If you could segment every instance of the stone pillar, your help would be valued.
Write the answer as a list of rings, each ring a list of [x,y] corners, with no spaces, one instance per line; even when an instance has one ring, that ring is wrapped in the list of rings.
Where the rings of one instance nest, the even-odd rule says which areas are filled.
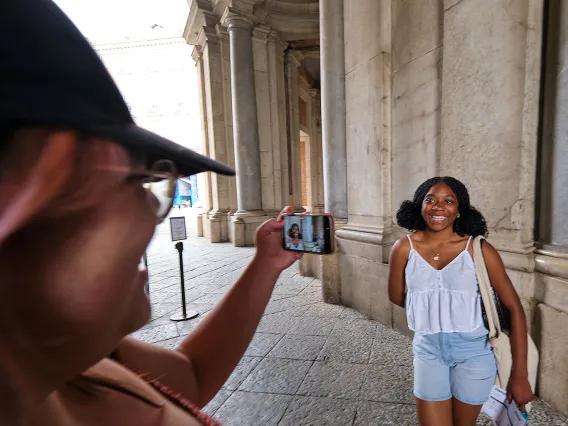
[[[340,250],[339,272],[341,285],[340,294],[342,302],[388,325],[392,325],[392,305],[388,299],[386,274],[389,249],[392,244],[391,189],[391,130],[392,86],[391,54],[392,42],[390,29],[392,20],[391,5],[398,2],[381,2],[373,0],[361,0],[356,2],[344,1],[345,61],[345,117],[348,188],[348,223],[336,233]],[[322,90],[322,103],[324,166],[324,174],[328,164],[326,151],[329,142],[326,133],[326,108],[332,106],[325,98],[326,93]],[[336,120],[342,120],[343,116],[338,113]],[[328,70],[322,69],[322,75],[326,74]],[[329,270],[325,267],[324,274]]]
[[[347,205],[347,158],[346,145],[345,70],[343,0],[319,0],[320,18],[321,80],[322,135],[323,141],[323,149],[325,209],[337,219],[347,219],[348,212]]]
[[[568,122],[566,118],[568,114],[568,51],[566,47],[568,43],[568,6],[561,2],[552,1],[549,6],[548,27],[548,38],[546,42],[545,86],[543,108],[543,114],[541,154],[538,235],[540,242],[545,249],[562,252],[568,254]]]
[[[217,21],[209,16],[207,24],[200,29],[196,42],[202,54],[198,59],[199,74],[204,130],[205,155],[226,164],[231,164],[232,160],[228,154],[225,124],[230,117],[225,116],[224,99],[224,83],[222,71],[222,55],[219,37],[215,28]],[[229,237],[228,221],[230,210],[230,181],[234,178],[209,173],[206,182],[209,203],[203,215],[203,234],[210,242],[219,242],[228,241]]]
[[[299,95],[299,75],[298,70],[300,66],[300,62],[294,52],[288,52],[286,56],[287,78],[288,100],[289,127],[290,141],[290,153],[289,158],[291,162],[289,166],[289,173],[291,173],[292,193],[292,200],[290,201],[294,208],[294,212],[303,212],[302,199],[301,168],[300,143]]]
[[[253,19],[230,12],[228,8],[222,19],[223,24],[227,26],[229,34],[230,47],[231,86],[233,121],[233,135],[235,150],[235,156],[237,191],[237,203],[238,209],[233,217],[231,230],[233,234],[231,239],[236,246],[254,245],[254,238],[256,229],[266,218],[262,209],[261,176],[257,109],[252,40],[252,31],[254,26]]]
[[[549,1],[548,15],[543,18],[548,31],[545,43],[544,89],[540,148],[540,170],[538,193],[536,272],[537,270],[535,297],[537,301],[533,329],[540,331],[537,340],[540,345],[541,358],[539,367],[538,394],[557,409],[568,415],[568,367],[564,361],[568,356],[568,339],[564,331],[568,326],[568,192],[568,123],[566,119],[568,112],[568,3],[561,1]]]
[[[198,88],[201,114],[202,116],[201,123],[203,139],[203,152],[205,156],[209,156],[209,150],[207,126],[207,120],[206,103],[204,82],[203,55],[200,46],[194,46],[192,53],[192,58],[194,59],[197,70]],[[202,180],[203,186],[199,188],[200,193],[200,197],[203,207],[203,212],[197,216],[197,237],[204,237],[204,223],[203,223],[205,216],[211,209],[211,184],[210,173],[206,173]]]
[[[233,122],[237,180],[237,190],[238,214],[262,210],[258,125],[255,84],[253,63],[252,36],[253,23],[249,20],[237,15],[230,15],[224,20],[229,30],[231,58],[231,79]]]
[[[321,126],[321,103],[320,90],[316,89],[310,90],[311,101],[310,106],[311,128],[310,141],[311,139],[312,171],[312,178],[315,181],[312,194],[313,200],[313,208],[315,213],[320,213],[325,211],[325,206],[323,172],[323,160]]]
[[[268,69],[270,108],[270,124],[272,147],[272,160],[273,168],[272,172],[274,181],[274,201],[276,209],[279,210],[289,202],[287,153],[286,104],[284,69],[284,54],[287,44],[281,40],[275,32],[271,31],[268,40],[267,50],[268,54]]]

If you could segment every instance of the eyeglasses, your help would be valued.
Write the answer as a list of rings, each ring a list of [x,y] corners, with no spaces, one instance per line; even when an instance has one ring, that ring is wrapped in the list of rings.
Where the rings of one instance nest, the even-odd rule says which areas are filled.
[[[172,208],[176,189],[178,174],[174,163],[168,160],[160,160],[155,163],[150,170],[134,170],[129,177],[134,178],[142,178],[143,182],[143,186],[151,197],[154,198],[157,203],[156,213],[159,223],[163,222]]]
[[[150,170],[129,170],[125,167],[108,165],[94,167],[98,170],[113,171],[124,173],[128,172],[128,179],[133,180],[138,179],[142,181],[142,185],[150,197],[155,201],[156,207],[155,212],[159,223],[164,221],[172,207],[176,189],[177,181],[179,177],[174,163],[168,160],[161,160],[154,163]]]

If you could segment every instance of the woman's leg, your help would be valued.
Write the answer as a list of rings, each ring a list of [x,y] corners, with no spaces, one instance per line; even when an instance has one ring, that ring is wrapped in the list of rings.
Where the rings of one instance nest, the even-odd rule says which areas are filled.
[[[451,376],[452,402],[454,422],[454,426],[474,426],[483,404],[487,399],[495,382],[496,372],[496,365],[493,353],[489,353],[484,355],[476,356],[458,364],[451,368]]]
[[[453,417],[453,426],[475,426],[478,417],[482,406],[480,405],[472,405],[464,403],[455,398],[452,398],[451,402]]]
[[[414,395],[416,399],[417,412],[421,426],[452,426],[452,411],[450,383],[450,368],[441,360],[434,355],[423,352],[415,347],[414,368]]]
[[[452,399],[447,399],[449,400],[435,402],[427,401],[416,398],[417,415],[418,415],[420,426],[454,426],[459,424],[452,421]]]

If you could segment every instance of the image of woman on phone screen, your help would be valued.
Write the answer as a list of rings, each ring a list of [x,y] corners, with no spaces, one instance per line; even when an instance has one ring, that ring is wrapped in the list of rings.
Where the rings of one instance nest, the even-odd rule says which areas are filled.
[[[298,224],[294,223],[288,230],[288,239],[286,245],[288,249],[300,251],[304,250],[304,246],[300,229]]]
[[[482,405],[487,400],[496,378],[496,361],[488,337],[488,330],[483,319],[481,300],[473,257],[472,245],[473,237],[487,235],[487,226],[483,215],[471,205],[467,188],[453,177],[435,177],[424,182],[417,190],[412,201],[404,201],[397,212],[397,223],[412,233],[394,243],[389,264],[389,298],[393,303],[406,309],[409,328],[415,332],[413,342],[414,364],[414,393],[420,424],[424,426],[474,426]],[[513,367],[507,388],[508,398],[513,399],[522,411],[533,398],[527,371],[527,330],[525,316],[520,300],[507,274],[500,256],[492,245],[484,240],[482,251],[492,285],[510,312]]]

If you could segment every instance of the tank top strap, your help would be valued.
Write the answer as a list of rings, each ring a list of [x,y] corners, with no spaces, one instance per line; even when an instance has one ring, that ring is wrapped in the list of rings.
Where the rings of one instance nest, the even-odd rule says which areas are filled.
[[[464,251],[468,251],[471,241],[473,237],[471,235],[468,240]]]
[[[408,234],[407,237],[409,241],[411,250],[415,250],[414,249],[412,241],[410,234]]]

